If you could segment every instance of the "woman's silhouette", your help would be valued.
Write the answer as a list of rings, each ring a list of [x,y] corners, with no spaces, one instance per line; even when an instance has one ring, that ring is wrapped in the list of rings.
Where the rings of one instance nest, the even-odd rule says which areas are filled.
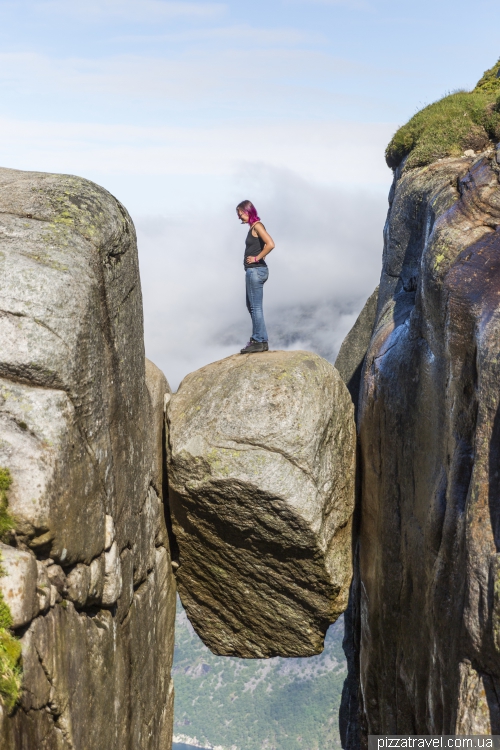
[[[273,249],[275,245],[273,240],[266,230],[260,219],[254,206],[248,199],[238,204],[236,210],[239,218],[243,224],[249,224],[249,230],[246,240],[244,259],[244,265],[246,277],[246,304],[252,319],[252,336],[246,346],[242,349],[240,353],[251,353],[268,351],[268,337],[263,314],[263,286],[269,275],[268,267],[264,259]]]

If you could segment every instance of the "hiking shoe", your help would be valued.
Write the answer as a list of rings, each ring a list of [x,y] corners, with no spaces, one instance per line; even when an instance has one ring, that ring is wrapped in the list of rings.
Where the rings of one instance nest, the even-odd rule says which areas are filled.
[[[242,349],[240,351],[241,354],[252,353],[263,352],[268,350],[268,346],[267,342],[257,342],[252,340]]]
[[[250,346],[252,344],[257,343],[251,336],[250,341],[244,346],[246,347]],[[269,349],[267,340],[266,342],[262,342],[264,346],[263,352],[264,351],[268,351]]]

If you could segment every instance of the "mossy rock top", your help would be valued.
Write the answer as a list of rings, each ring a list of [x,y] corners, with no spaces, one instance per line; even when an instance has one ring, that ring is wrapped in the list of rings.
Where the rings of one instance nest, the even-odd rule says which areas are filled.
[[[477,84],[474,91],[492,92],[493,94],[500,95],[500,57],[495,65],[484,73],[482,77]]]
[[[6,533],[15,527],[15,522],[8,510],[7,492],[10,487],[12,480],[9,469],[0,467],[0,541]]]
[[[405,169],[428,165],[438,159],[450,156],[460,156],[467,149],[478,151],[484,150],[490,143],[500,141],[500,58],[493,67],[486,71],[472,92],[460,91],[453,93],[426,107],[412,117],[408,123],[399,129],[393,137],[386,150],[386,160],[389,167],[397,168],[406,157]]]

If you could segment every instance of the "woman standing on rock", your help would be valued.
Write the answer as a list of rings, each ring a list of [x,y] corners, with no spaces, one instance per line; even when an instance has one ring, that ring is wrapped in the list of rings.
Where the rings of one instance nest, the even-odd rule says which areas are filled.
[[[239,203],[236,209],[237,214],[242,224],[249,224],[250,228],[247,236],[244,257],[244,265],[246,277],[246,304],[252,319],[252,335],[250,340],[240,353],[248,353],[268,351],[268,339],[263,312],[263,286],[269,275],[268,267],[264,259],[273,249],[275,245],[271,237],[267,232],[258,215],[255,207],[248,199]]]

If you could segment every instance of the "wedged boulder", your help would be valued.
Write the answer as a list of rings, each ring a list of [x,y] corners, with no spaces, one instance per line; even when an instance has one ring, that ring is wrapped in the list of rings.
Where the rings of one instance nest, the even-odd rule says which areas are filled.
[[[354,501],[355,431],[352,400],[336,368],[317,355],[302,351],[279,351],[253,355],[235,355],[186,376],[166,411],[169,428],[168,470],[170,503],[175,536],[181,553],[177,575],[178,590],[190,621],[203,641],[216,654],[255,658],[274,656],[309,656],[321,652],[326,629],[345,610],[351,574],[351,521]]]

